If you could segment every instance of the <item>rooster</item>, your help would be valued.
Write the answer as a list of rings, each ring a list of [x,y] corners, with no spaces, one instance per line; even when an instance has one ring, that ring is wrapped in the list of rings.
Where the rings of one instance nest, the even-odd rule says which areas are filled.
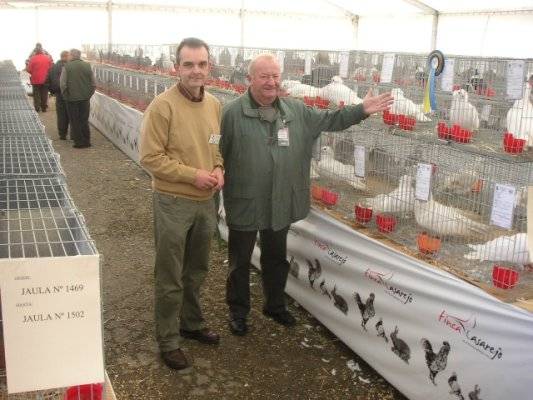
[[[320,262],[316,259],[315,260],[315,265],[314,267],[310,260],[306,260],[309,268],[308,271],[308,277],[310,284],[311,288],[315,289],[314,288],[314,282],[321,276],[322,270]]]
[[[460,387],[457,380],[457,375],[454,371],[448,380],[448,383],[451,389],[449,393],[456,396],[457,398],[461,400],[465,400]]]
[[[384,329],[383,324],[382,318],[380,318],[378,322],[377,322],[375,326],[377,333],[378,331],[377,335],[378,337],[382,337],[385,341],[387,344],[389,340],[387,337]]]
[[[368,320],[375,316],[375,312],[373,303],[375,297],[374,293],[370,293],[370,294],[365,303],[363,303],[359,294],[356,291],[354,294],[354,298],[357,304],[361,314],[362,318],[361,325],[366,332],[366,325]]]
[[[442,346],[437,354],[433,352],[432,346],[428,339],[422,339],[421,343],[424,348],[425,352],[426,363],[428,367],[430,372],[429,377],[432,383],[436,386],[435,378],[438,373],[445,370],[447,365],[447,360],[450,350],[450,346],[448,342],[444,341]]]

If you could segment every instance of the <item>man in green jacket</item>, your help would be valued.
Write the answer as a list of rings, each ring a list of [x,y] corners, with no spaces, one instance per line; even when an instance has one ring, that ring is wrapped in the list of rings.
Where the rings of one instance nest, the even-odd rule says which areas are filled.
[[[61,94],[66,101],[71,127],[71,137],[74,142],[73,148],[86,148],[91,146],[90,139],[89,117],[90,109],[90,99],[94,93],[96,87],[93,73],[90,64],[81,60],[81,52],[77,49],[70,50],[70,60],[63,68],[60,78],[60,82]]]
[[[388,93],[373,97],[368,93],[362,104],[331,111],[319,110],[307,107],[299,100],[279,97],[281,73],[277,60],[273,55],[265,54],[257,57],[250,63],[248,79],[250,83],[249,91],[227,105],[223,111],[220,148],[225,164],[224,202],[229,233],[228,249],[229,253],[229,268],[226,297],[230,313],[230,329],[233,334],[242,336],[248,332],[247,319],[250,309],[249,274],[250,261],[258,230],[260,237],[262,280],[265,299],[263,313],[282,325],[293,326],[296,319],[287,311],[284,293],[289,269],[286,253],[287,234],[290,224],[306,217],[310,208],[310,166],[313,144],[322,131],[340,131],[362,121],[371,114],[388,109],[392,103],[392,96]]]

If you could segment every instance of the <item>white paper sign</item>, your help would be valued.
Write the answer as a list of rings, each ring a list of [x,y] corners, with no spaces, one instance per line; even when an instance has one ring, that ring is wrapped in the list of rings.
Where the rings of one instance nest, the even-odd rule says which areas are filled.
[[[496,184],[495,189],[491,214],[490,223],[493,225],[506,229],[512,229],[514,211],[516,200],[516,188],[509,185]]]
[[[311,73],[311,69],[312,57],[311,52],[307,51],[305,54],[305,75],[310,75]]]
[[[451,92],[453,90],[454,76],[454,66],[455,60],[453,59],[445,59],[445,65],[443,71],[441,75],[441,88],[443,91],[447,91]]]
[[[346,78],[348,77],[349,63],[349,53],[347,52],[341,52],[339,56],[339,65],[340,63],[339,69],[339,73],[342,78]]]
[[[101,316],[99,266],[99,256],[67,257],[1,260],[0,264],[1,296],[8,393],[16,393],[93,383],[104,382],[104,367]]]
[[[512,60],[507,63],[506,79],[507,83],[507,99],[521,99],[523,95],[524,79],[524,60]]]
[[[380,82],[383,83],[390,83],[392,80],[393,70],[394,68],[395,54],[385,54],[383,57],[383,61],[382,65]]]
[[[429,199],[431,187],[431,179],[433,168],[432,164],[419,163],[417,167],[417,172],[415,194],[415,198],[424,201],[428,201]]]
[[[365,147],[360,145],[356,145],[354,148],[354,161],[355,165],[354,166],[355,176],[357,177],[364,178],[365,176],[365,170],[366,152]]]

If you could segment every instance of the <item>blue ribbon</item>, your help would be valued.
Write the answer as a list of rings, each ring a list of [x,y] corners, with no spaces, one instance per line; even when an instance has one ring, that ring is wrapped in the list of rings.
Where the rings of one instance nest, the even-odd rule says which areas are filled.
[[[436,83],[436,79],[435,73],[436,69],[434,68],[433,63],[430,63],[429,80],[429,92],[430,106],[433,111],[437,110],[436,92],[435,87]]]

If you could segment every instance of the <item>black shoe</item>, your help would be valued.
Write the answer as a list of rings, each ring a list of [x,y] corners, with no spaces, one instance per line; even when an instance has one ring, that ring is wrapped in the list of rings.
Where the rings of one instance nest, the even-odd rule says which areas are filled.
[[[207,328],[203,328],[203,329],[191,331],[185,330],[180,329],[180,333],[182,337],[198,341],[198,342],[206,344],[218,344],[220,340],[220,336],[214,332]]]
[[[263,310],[263,314],[268,317],[272,319],[276,322],[287,327],[291,327],[295,325],[296,324],[296,320],[289,312],[285,310],[277,313],[273,313],[266,310]]]
[[[184,353],[179,349],[175,350],[161,353],[161,356],[165,364],[170,368],[177,370],[181,370],[191,367]]]
[[[230,320],[229,324],[230,326],[230,330],[233,335],[239,336],[243,336],[247,334],[248,330],[246,319],[240,318],[236,319]]]
[[[87,148],[91,147],[91,144],[77,144],[73,145],[73,148],[79,148],[77,149]]]

